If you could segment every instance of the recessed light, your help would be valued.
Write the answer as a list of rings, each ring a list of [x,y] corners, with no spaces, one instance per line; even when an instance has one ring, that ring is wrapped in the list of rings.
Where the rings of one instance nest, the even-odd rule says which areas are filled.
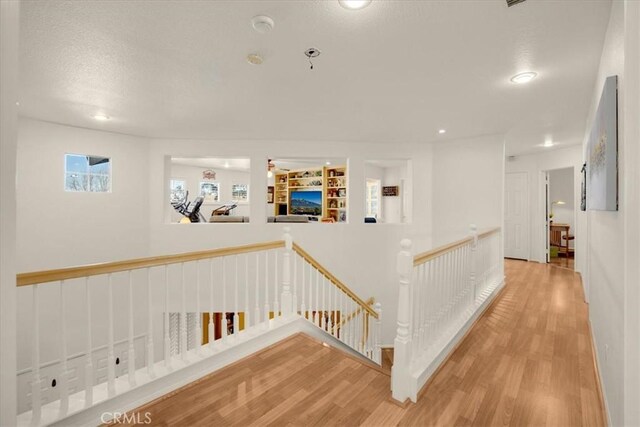
[[[246,61],[253,65],[261,65],[263,62],[263,58],[258,54],[249,54],[246,59],[248,60]]]
[[[110,117],[104,114],[97,114],[93,116],[94,119],[100,121],[106,121],[110,120]]]
[[[327,167],[329,165],[331,165],[331,163],[332,162],[328,161],[326,163]]]
[[[511,82],[518,84],[524,84],[529,82],[534,79],[537,75],[537,73],[533,72],[524,72],[516,75],[511,78]]]
[[[446,132],[446,130],[445,129],[441,129],[437,132],[440,134],[445,134]]]
[[[224,166],[225,168],[229,168],[230,167],[229,162],[225,162]]]
[[[354,10],[362,9],[363,8],[367,6],[371,3],[371,0],[339,0],[340,5],[347,9]]]

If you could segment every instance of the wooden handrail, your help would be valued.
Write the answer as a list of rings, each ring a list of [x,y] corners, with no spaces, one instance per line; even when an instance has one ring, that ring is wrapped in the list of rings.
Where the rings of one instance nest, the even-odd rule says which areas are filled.
[[[17,286],[25,286],[37,284],[119,272],[164,265],[221,257],[284,247],[286,243],[282,240],[251,244],[217,249],[170,255],[152,257],[113,262],[95,264],[51,270],[23,273],[16,275]]]
[[[360,306],[350,314],[346,316],[338,322],[338,324],[333,326],[333,331],[335,334],[336,329],[340,328],[343,325],[358,315],[364,309]],[[375,302],[375,301],[374,297],[370,297],[366,302],[367,306],[372,306]]]
[[[378,313],[352,291],[342,282],[338,279],[302,248],[294,242],[293,245],[293,250],[302,257],[322,274],[337,287],[358,303],[362,307],[372,316],[377,319],[378,317]]]
[[[472,241],[474,237],[470,236],[456,241],[416,255],[414,257],[413,265],[416,266],[420,265],[428,261],[438,257],[444,254],[452,251]],[[499,231],[501,227],[495,227],[482,232],[478,234],[478,239],[484,238]]]

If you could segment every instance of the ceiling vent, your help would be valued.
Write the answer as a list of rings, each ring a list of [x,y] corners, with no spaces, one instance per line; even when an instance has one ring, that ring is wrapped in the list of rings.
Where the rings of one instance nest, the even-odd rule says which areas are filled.
[[[508,7],[510,7],[516,5],[516,4],[524,2],[526,0],[506,0]]]

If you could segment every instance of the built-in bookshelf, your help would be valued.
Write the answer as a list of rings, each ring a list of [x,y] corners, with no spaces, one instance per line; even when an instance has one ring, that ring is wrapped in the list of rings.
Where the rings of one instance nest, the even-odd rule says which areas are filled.
[[[288,176],[287,172],[277,172],[275,175],[274,203],[275,215],[277,215],[282,212],[288,212],[288,203],[289,199],[288,188]]]
[[[274,215],[288,214],[299,214],[292,206],[292,199],[299,201],[304,198],[304,192],[321,192],[320,211],[315,215],[311,213],[308,215],[319,216],[323,219],[329,219],[335,222],[347,222],[347,187],[346,166],[309,168],[289,171],[280,171],[275,173],[274,205]],[[310,199],[302,202],[313,203]]]
[[[347,181],[346,166],[337,166],[333,167],[324,167],[325,182],[324,189],[324,200],[323,202],[324,212],[323,218],[330,218],[336,222],[347,222],[347,203],[348,199],[347,188]]]

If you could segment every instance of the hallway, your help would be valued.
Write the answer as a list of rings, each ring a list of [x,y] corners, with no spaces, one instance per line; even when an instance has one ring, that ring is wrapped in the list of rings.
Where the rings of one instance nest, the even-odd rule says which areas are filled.
[[[417,404],[408,404],[404,408],[391,401],[388,374],[364,365],[303,335],[297,335],[273,347],[202,379],[178,391],[138,409],[142,420],[147,411],[153,425],[427,425],[447,426],[452,425],[500,425],[599,426],[604,424],[593,360],[587,313],[579,276],[569,270],[541,264],[506,260],[507,283],[503,292],[480,319],[448,361],[421,393]]]

